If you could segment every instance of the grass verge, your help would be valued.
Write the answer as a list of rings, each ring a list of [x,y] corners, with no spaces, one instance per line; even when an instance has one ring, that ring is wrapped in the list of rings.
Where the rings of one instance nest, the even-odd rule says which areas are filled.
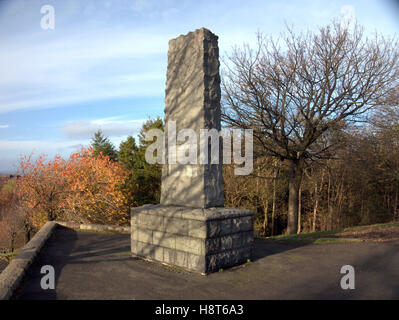
[[[10,252],[0,253],[0,258],[2,258],[8,262],[10,262],[19,252],[19,250],[15,250],[14,252]]]
[[[289,242],[298,241],[308,241],[314,243],[342,242],[360,242],[364,240],[360,238],[345,238],[345,234],[339,237],[328,237],[333,235],[352,232],[367,230],[374,230],[390,228],[399,226],[399,222],[392,222],[390,223],[376,224],[370,225],[351,227],[341,229],[331,230],[323,232],[303,233],[292,235],[281,235],[268,237],[264,239],[283,241],[291,241]]]

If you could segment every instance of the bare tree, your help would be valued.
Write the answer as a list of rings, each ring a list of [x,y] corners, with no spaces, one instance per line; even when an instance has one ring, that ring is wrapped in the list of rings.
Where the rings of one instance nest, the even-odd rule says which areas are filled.
[[[387,39],[377,34],[372,39],[365,37],[363,29],[358,25],[342,26],[339,21],[333,21],[330,25],[320,28],[317,33],[308,32],[297,35],[289,29],[286,37],[280,42],[259,33],[257,47],[254,51],[247,45],[241,48],[236,48],[226,61],[226,73],[222,83],[223,89],[223,120],[230,127],[253,128],[255,141],[262,146],[262,155],[272,155],[285,161],[289,167],[288,234],[297,233],[298,195],[302,174],[308,160],[329,158],[334,142],[325,138],[334,130],[340,129],[348,123],[359,121],[371,108],[392,103],[392,96],[397,88],[399,76],[399,56],[397,39]],[[319,143],[323,138],[329,142]]]
[[[19,237],[24,233],[25,228],[26,212],[24,208],[17,203],[17,201],[13,201],[10,207],[4,208],[3,207],[1,216],[0,225],[0,243],[3,243],[8,249],[12,254],[17,247],[18,245],[17,241]]]

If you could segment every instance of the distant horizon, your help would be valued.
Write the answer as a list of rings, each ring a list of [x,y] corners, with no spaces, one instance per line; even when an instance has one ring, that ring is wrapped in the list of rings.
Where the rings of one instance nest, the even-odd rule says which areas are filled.
[[[0,172],[0,176],[6,176],[15,175],[18,173],[14,172],[15,173],[9,172],[10,173],[4,172]]]

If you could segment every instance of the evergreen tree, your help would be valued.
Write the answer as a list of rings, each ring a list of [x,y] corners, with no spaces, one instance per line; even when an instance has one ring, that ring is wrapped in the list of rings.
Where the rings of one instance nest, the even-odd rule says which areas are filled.
[[[157,128],[163,130],[164,125],[162,119],[159,117],[155,119],[148,119],[143,125],[138,136],[139,138],[139,145],[137,149],[133,136],[128,137],[127,140],[121,143],[119,152],[118,154],[119,158],[131,172],[130,177],[126,183],[126,190],[130,193],[131,205],[135,205],[139,206],[144,204],[153,203],[159,203],[160,199],[160,190],[161,184],[162,166],[159,164],[150,164],[145,161],[145,153],[148,146],[154,142],[150,141],[145,141],[145,136],[148,130]]]
[[[117,159],[117,153],[114,146],[108,138],[104,136],[102,131],[100,128],[94,135],[92,139],[91,145],[94,150],[93,155],[93,156],[97,156],[101,153],[110,157],[110,159],[114,160],[115,162]]]
[[[126,169],[131,170],[133,169],[134,164],[134,160],[135,154],[138,150],[134,137],[130,136],[128,136],[126,140],[121,142],[119,148],[118,155],[118,159]]]

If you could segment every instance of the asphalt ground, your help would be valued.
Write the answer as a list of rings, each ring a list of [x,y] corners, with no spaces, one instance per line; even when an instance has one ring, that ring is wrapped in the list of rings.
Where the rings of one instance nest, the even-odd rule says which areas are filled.
[[[132,257],[130,253],[130,235],[78,231],[58,226],[34,263],[29,269],[13,299],[63,299],[121,299],[125,300],[164,299],[170,300],[191,299],[232,299],[236,300],[259,299],[399,299],[399,241],[379,242],[346,242],[328,243],[286,242],[256,239],[254,246],[254,252],[251,262],[205,276],[193,273]],[[43,276],[40,272],[43,265],[52,265],[55,271],[55,289],[42,290],[40,283]],[[355,289],[341,289],[341,278],[346,275],[339,273],[344,265],[354,266],[355,276]]]

